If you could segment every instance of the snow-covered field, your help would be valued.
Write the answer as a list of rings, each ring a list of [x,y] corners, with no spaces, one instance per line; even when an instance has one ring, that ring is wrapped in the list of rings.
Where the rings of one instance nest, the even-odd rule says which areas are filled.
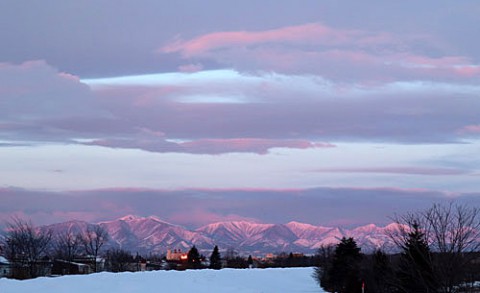
[[[67,276],[52,278],[39,278],[31,280],[21,281],[5,279],[0,279],[0,293],[28,293],[37,292],[60,293],[103,293],[107,292],[118,293],[125,293],[138,292],[143,293],[156,292],[196,292],[200,293],[231,292],[239,293],[252,292],[289,292],[323,292],[312,277],[313,268],[286,268],[284,269],[240,269],[204,270],[170,271],[141,272],[131,273],[102,273],[80,276]]]

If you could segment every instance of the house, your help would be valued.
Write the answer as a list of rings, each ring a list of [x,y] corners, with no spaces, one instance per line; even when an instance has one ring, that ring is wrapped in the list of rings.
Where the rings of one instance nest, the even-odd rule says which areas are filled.
[[[187,261],[188,257],[188,253],[184,252],[183,252],[179,249],[174,249],[173,251],[169,249],[167,251],[166,260],[169,261]]]
[[[10,262],[5,257],[0,256],[0,277],[9,277],[17,279],[27,279],[42,276],[47,276],[51,274],[51,269],[52,263],[47,256],[33,262],[21,262],[17,260]]]
[[[11,275],[11,268],[10,264],[8,260],[2,256],[0,256],[0,278],[5,277],[10,277]]]
[[[88,274],[92,272],[92,270],[89,265],[81,263],[73,262],[64,260],[56,259],[55,259],[53,263],[52,270],[52,274],[55,275],[59,275],[80,274]]]
[[[74,262],[77,263],[89,265],[92,271],[90,272],[95,272],[95,266],[97,272],[100,272],[105,270],[105,264],[106,260],[102,257],[98,257],[94,258],[93,256],[82,256],[74,259]]]

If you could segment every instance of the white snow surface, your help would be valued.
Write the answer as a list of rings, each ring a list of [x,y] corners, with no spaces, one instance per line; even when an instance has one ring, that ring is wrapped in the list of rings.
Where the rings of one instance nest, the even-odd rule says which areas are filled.
[[[125,293],[139,292],[143,293],[156,292],[182,292],[213,293],[217,292],[226,293],[230,292],[241,293],[254,293],[283,292],[287,293],[302,292],[324,292],[312,278],[313,268],[271,268],[267,269],[233,269],[211,270],[163,271],[124,273],[101,273],[86,275],[65,276],[52,278],[46,277],[22,281],[0,278],[0,293],[26,293],[37,292],[60,293],[103,293],[108,292]]]

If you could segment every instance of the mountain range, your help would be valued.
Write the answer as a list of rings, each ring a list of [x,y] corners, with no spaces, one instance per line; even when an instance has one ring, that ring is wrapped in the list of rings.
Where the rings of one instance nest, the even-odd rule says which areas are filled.
[[[70,231],[74,233],[82,233],[98,224],[109,233],[109,241],[105,246],[111,248],[121,248],[129,251],[143,254],[156,253],[164,253],[169,249],[180,249],[185,252],[194,245],[202,251],[211,251],[214,245],[218,245],[221,250],[233,249],[240,254],[249,254],[260,255],[272,252],[292,252],[313,253],[323,245],[337,244],[342,237],[353,237],[364,252],[370,252],[377,248],[390,250],[395,246],[386,233],[396,227],[394,223],[382,228],[372,224],[351,229],[317,226],[292,221],[286,224],[264,224],[245,221],[230,221],[214,223],[193,230],[177,225],[169,223],[153,216],[147,217],[140,217],[129,215],[118,219],[94,224],[76,220],[44,226],[43,229],[50,229],[55,233]]]

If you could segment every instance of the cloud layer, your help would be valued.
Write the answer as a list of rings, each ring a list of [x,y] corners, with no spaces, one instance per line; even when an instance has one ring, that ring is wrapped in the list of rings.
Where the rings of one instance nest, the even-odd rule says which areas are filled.
[[[60,193],[38,192],[16,189],[1,189],[0,194],[5,204],[0,209],[0,220],[9,220],[12,215],[18,215],[33,218],[37,224],[46,224],[74,219],[96,222],[115,219],[128,214],[143,216],[155,215],[162,219],[191,227],[196,227],[217,221],[244,220],[272,223],[286,223],[293,220],[319,225],[331,225],[348,227],[363,224],[375,223],[381,225],[391,222],[390,217],[410,211],[427,208],[433,203],[447,202],[454,198],[460,203],[479,205],[479,194],[458,194],[454,196],[440,192],[423,190],[385,189],[350,189],[314,188],[316,189],[282,190],[245,190],[237,189],[209,190],[205,189],[174,191],[139,189],[118,189],[83,191]],[[377,210],[372,213],[372,205]]]
[[[480,166],[480,43],[477,39],[480,5],[461,0],[453,5],[435,0],[387,2],[369,0],[340,2],[310,0],[277,2],[273,13],[271,3],[248,0],[233,3],[220,0],[211,0],[208,5],[199,1],[179,1],[166,5],[161,1],[65,1],[29,3],[20,0],[0,2],[0,18],[6,27],[0,33],[0,116],[0,199],[4,215],[18,213],[44,221],[77,217],[89,220],[110,216],[137,213],[141,215],[157,214],[164,204],[172,209],[162,217],[189,224],[225,219],[263,219],[269,222],[299,220],[315,223],[376,220],[392,203],[403,211],[454,195],[463,198],[478,198]]]

